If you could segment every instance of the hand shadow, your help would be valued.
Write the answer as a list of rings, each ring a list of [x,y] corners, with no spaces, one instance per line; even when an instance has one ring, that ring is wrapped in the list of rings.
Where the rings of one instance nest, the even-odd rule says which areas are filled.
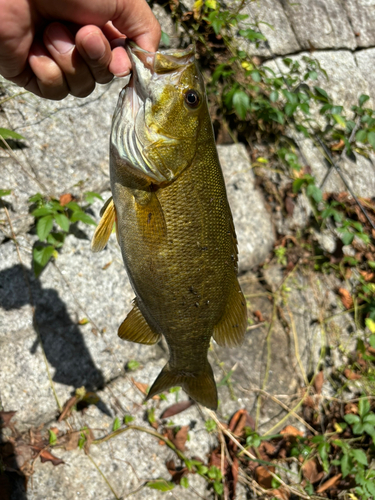
[[[29,282],[35,309],[34,326],[35,334],[38,330],[48,362],[56,369],[52,381],[78,388],[84,386],[87,391],[93,391],[103,388],[105,383],[102,371],[96,366],[86,345],[82,334],[79,328],[72,320],[69,315],[65,304],[59,296],[56,290],[49,288],[43,288],[39,280],[34,275],[32,271],[19,265],[0,271],[0,307],[7,311],[21,308],[26,304],[30,304],[30,296],[25,276]],[[112,415],[101,400],[97,405],[102,412]],[[31,353],[35,353],[38,347],[39,339],[37,335],[35,341],[31,349]]]

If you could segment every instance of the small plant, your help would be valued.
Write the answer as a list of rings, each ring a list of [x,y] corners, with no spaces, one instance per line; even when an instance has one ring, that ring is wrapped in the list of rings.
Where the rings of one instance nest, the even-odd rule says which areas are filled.
[[[35,245],[33,251],[33,264],[35,276],[39,276],[42,271],[52,257],[57,258],[59,249],[63,246],[66,237],[69,233],[71,224],[80,221],[89,225],[96,225],[95,221],[84,211],[93,201],[97,197],[102,198],[96,193],[90,192],[86,194],[87,206],[83,208],[76,202],[71,199],[66,203],[53,198],[46,198],[39,193],[29,198],[29,202],[32,206],[31,214],[35,217],[36,227],[36,232],[39,240]]]

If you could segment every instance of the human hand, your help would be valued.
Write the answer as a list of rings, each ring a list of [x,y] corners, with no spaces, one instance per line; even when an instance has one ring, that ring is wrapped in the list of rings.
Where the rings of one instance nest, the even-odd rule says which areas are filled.
[[[159,24],[145,0],[0,0],[0,74],[9,80],[41,97],[57,100],[62,99],[69,94],[78,97],[85,97],[93,91],[96,83],[108,83],[114,76],[126,76],[131,70],[131,64],[124,48],[124,39],[127,37],[133,40],[141,47],[149,51],[157,51],[161,32]]]

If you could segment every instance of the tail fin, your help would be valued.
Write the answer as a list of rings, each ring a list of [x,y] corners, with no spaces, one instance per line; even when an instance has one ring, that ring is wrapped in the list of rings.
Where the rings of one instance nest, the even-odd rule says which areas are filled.
[[[188,372],[177,369],[172,369],[167,363],[153,384],[146,398],[146,401],[155,395],[168,389],[175,386],[181,386],[188,395],[197,402],[211,409],[216,410],[218,405],[217,390],[211,366],[208,361],[201,372]]]

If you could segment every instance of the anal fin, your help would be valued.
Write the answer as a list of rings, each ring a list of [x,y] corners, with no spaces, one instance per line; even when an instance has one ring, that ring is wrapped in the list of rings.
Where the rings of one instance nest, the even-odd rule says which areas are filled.
[[[98,252],[104,249],[108,241],[113,228],[113,225],[116,219],[116,211],[114,203],[112,197],[107,200],[107,201],[102,208],[100,213],[102,217],[95,231],[91,244],[91,248],[93,252]]]
[[[129,313],[119,328],[118,335],[121,339],[137,343],[151,345],[157,343],[162,336],[150,327],[139,308],[135,299],[133,309]]]
[[[213,338],[220,346],[227,347],[233,347],[241,345],[243,341],[247,326],[247,309],[246,302],[237,279],[236,278],[233,288],[229,295],[224,314],[218,324],[214,328]]]

